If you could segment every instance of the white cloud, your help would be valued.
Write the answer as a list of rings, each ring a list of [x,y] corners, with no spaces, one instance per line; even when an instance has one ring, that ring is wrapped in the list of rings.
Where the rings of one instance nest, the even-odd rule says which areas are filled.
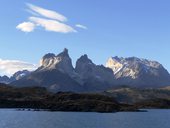
[[[61,14],[55,11],[45,9],[31,4],[27,4],[27,5],[31,11],[33,11],[38,14],[47,18],[54,19],[62,22],[67,21],[67,18]]]
[[[21,61],[17,60],[6,60],[0,59],[0,74],[2,75],[6,75],[10,76],[14,74],[16,72],[22,70],[27,70],[32,71],[36,69],[37,67],[37,65],[26,62]]]
[[[25,11],[35,16],[41,16],[39,14],[29,9],[25,9]]]
[[[39,7],[31,4],[27,4],[28,9],[27,7],[26,11],[28,12],[33,15],[29,17],[27,22],[20,23],[16,28],[24,32],[32,32],[37,27],[41,27],[45,29],[47,31],[57,32],[62,33],[68,33],[77,32],[73,27],[65,23],[66,20],[67,22],[67,18],[61,14],[55,11],[50,10]],[[76,24],[75,27],[83,29],[87,29],[87,27],[83,25],[79,24]],[[42,16],[44,17],[46,18],[42,18]]]
[[[30,22],[24,22],[20,24],[19,24],[16,28],[24,32],[30,32],[34,31],[35,27],[35,24]]]
[[[42,18],[34,17],[30,17],[29,20],[38,26],[40,26],[44,28],[46,29],[44,30],[50,31],[63,33],[76,32],[76,30],[70,26],[55,20],[50,20]]]
[[[84,30],[89,29],[85,26],[80,24],[76,24],[75,26],[82,29],[86,29]]]

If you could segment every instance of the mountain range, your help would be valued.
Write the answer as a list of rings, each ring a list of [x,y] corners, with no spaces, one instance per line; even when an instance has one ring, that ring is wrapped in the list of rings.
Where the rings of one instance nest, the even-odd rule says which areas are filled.
[[[50,53],[44,55],[40,61],[40,67],[36,70],[32,72],[27,71],[23,72],[21,71],[16,73],[9,79],[5,76],[0,78],[0,82],[10,83],[12,85],[19,87],[34,86],[38,86],[45,87],[50,90],[55,92],[62,91],[86,92],[102,91],[106,90],[122,85],[127,85],[132,87],[147,88],[154,88],[166,86],[170,85],[170,75],[166,69],[159,63],[155,61],[151,61],[146,59],[142,59],[134,57],[127,58],[117,57],[110,57],[106,63],[106,65],[98,65],[94,64],[92,60],[90,60],[86,54],[81,56],[77,61],[74,69],[71,58],[68,53],[68,49],[64,49],[62,52],[57,55]]]
[[[117,57],[113,57],[109,58],[106,64],[106,67],[111,68],[113,72],[115,77],[118,81],[118,84],[127,85],[138,87],[158,87],[162,86],[169,85],[170,81],[170,76],[168,72],[159,62],[155,61],[151,61],[146,59],[142,59],[134,57],[124,58],[120,57],[120,58],[116,56]]]
[[[24,71],[18,71],[15,73],[10,77],[6,76],[7,75],[1,76],[0,77],[0,83],[3,83],[8,84],[12,82],[20,79],[24,77],[25,76],[29,75],[30,73],[30,71],[26,70],[22,70]]]

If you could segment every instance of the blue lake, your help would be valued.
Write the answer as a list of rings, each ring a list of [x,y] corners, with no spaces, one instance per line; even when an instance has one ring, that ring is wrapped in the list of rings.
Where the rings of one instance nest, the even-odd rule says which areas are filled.
[[[19,111],[7,109],[0,109],[0,128],[170,128],[170,110],[148,110],[148,112],[130,112],[108,113],[93,113],[73,112],[48,112],[40,111],[42,112],[24,111]]]

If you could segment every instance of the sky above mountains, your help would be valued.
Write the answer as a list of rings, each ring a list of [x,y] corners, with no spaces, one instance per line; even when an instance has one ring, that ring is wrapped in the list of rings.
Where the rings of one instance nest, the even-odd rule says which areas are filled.
[[[0,9],[1,20],[0,21],[0,74],[3,75],[5,74],[10,75],[17,70],[21,70],[27,68],[31,70],[35,69],[37,66],[41,57],[45,54],[50,52],[57,54],[62,51],[65,47],[69,49],[69,52],[74,64],[77,59],[83,54],[87,54],[96,64],[105,64],[106,60],[111,56],[121,56],[125,57],[134,56],[158,61],[161,63],[170,71],[170,62],[169,58],[170,52],[170,9],[170,1],[168,0],[125,0],[82,0],[42,0],[38,1],[32,0],[19,0],[11,3],[11,0],[1,0]]]

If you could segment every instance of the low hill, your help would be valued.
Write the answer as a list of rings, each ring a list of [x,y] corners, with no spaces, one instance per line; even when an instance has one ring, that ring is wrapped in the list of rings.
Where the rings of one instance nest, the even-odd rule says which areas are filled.
[[[121,87],[106,91],[102,94],[104,94],[108,96],[112,96],[113,97],[118,101],[122,103],[134,104],[134,103],[152,100],[155,99],[161,99],[170,100],[170,90],[167,88],[156,88],[158,89],[150,88],[146,89],[136,88],[129,87],[125,86],[126,87]]]
[[[61,92],[55,93],[49,92],[45,89],[47,88],[37,87],[31,87],[15,88],[4,84],[0,84],[0,108],[27,108],[39,110],[40,109],[52,111],[73,111],[94,112],[107,112],[128,111],[136,111],[138,110],[131,105],[123,104],[118,103],[113,97],[106,96],[99,94],[81,94],[69,92]]]

